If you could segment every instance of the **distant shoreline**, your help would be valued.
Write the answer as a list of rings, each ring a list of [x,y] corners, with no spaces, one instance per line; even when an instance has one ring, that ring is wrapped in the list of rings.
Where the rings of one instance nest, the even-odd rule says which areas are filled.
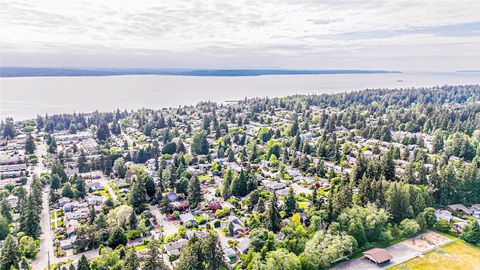
[[[160,75],[183,76],[218,77],[238,77],[251,76],[274,75],[311,75],[334,74],[374,74],[397,73],[403,73],[399,71],[379,70],[299,70],[291,69],[287,70],[279,69],[127,69],[101,68],[97,69],[81,68],[43,68],[21,67],[2,67],[0,70],[0,77],[4,78],[17,77],[81,77],[104,76],[139,75]]]
[[[477,74],[461,73],[452,73],[448,74],[440,73],[413,73],[406,72],[398,74],[391,73],[377,74],[335,74],[313,75],[297,75],[281,76],[277,75],[255,76],[220,77],[206,76],[133,75],[115,76],[73,76],[0,78],[0,120],[11,117],[17,120],[33,119],[36,115],[100,111],[127,110],[145,108],[173,108],[186,105],[193,105],[203,101],[209,101],[221,103],[227,103],[235,101],[242,101],[247,97],[281,97],[298,94],[331,94],[368,89],[391,89],[417,87],[431,87],[445,85],[465,85],[480,84],[480,78]]]

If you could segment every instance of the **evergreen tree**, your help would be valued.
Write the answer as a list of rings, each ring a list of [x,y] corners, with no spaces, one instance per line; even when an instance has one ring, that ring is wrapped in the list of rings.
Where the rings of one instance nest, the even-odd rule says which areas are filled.
[[[228,169],[225,175],[224,180],[224,185],[222,191],[222,197],[225,199],[223,200],[227,200],[230,198],[231,194],[231,185],[233,178],[233,171],[232,169]]]
[[[30,265],[26,257],[23,257],[20,263],[20,269],[23,270],[31,270],[30,267]],[[75,268],[72,269],[75,270]]]
[[[344,209],[349,208],[352,204],[352,198],[353,194],[352,189],[350,184],[346,185],[345,185],[338,187],[338,189],[334,194],[331,202],[332,202],[331,206],[333,211],[333,215],[336,216]]]
[[[265,210],[265,203],[263,198],[261,197],[260,197],[256,206],[256,211],[260,212],[258,213],[263,213]]]
[[[62,189],[62,193],[61,193],[63,197],[72,198],[73,198],[73,191],[71,187],[71,184],[69,183],[65,183]]]
[[[298,131],[295,136],[295,137],[294,141],[293,146],[296,151],[301,151],[301,147],[302,141],[300,135],[300,134]]]
[[[79,260],[77,266],[77,270],[89,270],[91,269],[87,258],[85,255],[82,255]]]
[[[33,154],[36,148],[33,136],[30,134],[29,134],[26,141],[25,146],[25,152],[28,154]]]
[[[56,190],[60,188],[61,186],[61,181],[60,177],[56,174],[53,174],[51,177],[51,186],[50,184],[51,189]]]
[[[242,169],[237,177],[235,177],[231,185],[231,189],[232,195],[237,196],[243,196],[247,195],[247,181],[246,179],[244,170]]]
[[[188,190],[189,182],[188,178],[184,177],[183,177],[178,180],[175,187],[177,193],[179,193],[188,194]]]
[[[11,212],[11,210],[10,206],[5,199],[1,201],[0,206],[0,215],[4,217],[7,221],[9,223],[11,223],[13,219]]]
[[[134,249],[133,249],[129,251],[128,251],[126,255],[123,269],[128,270],[138,270],[140,266],[140,261]]]
[[[160,204],[160,209],[162,212],[162,213],[166,214],[166,215],[170,213],[172,209],[170,204],[170,200],[169,200],[168,196],[163,196],[163,197]]]
[[[89,204],[89,224],[92,225],[93,225],[96,217],[96,214],[95,209],[93,204]]]
[[[191,150],[192,154],[200,155],[204,155],[208,154],[209,150],[209,145],[206,136],[207,135],[203,132],[196,132],[193,137],[193,141],[191,146]]]
[[[87,194],[85,181],[83,178],[79,177],[78,177],[75,182],[75,190],[74,194],[76,199],[81,198],[85,198],[86,192]]]
[[[115,227],[110,234],[109,238],[107,242],[110,247],[115,248],[120,245],[126,245],[128,241],[127,237],[124,232],[124,230],[120,227]]]
[[[36,239],[40,236],[41,231],[40,222],[40,207],[34,196],[33,192],[31,192],[28,197],[27,200],[22,207],[21,211],[20,220],[20,230],[24,232],[27,235],[32,237]]]
[[[296,211],[297,208],[295,196],[293,188],[289,188],[287,195],[286,195],[284,200],[285,210],[286,215],[289,216],[293,215]]]
[[[146,193],[149,197],[150,198],[154,198],[156,191],[156,187],[155,182],[153,178],[149,176],[147,176],[145,180],[145,189]]]
[[[387,180],[391,181],[395,179],[395,165],[392,154],[392,151],[388,151],[390,152],[384,156],[383,159],[382,164],[383,170],[383,174],[386,180]]]
[[[249,210],[251,211],[257,204],[259,200],[260,196],[259,191],[256,189],[249,194]]]
[[[212,270],[221,269],[225,267],[223,250],[221,246],[217,236],[213,234],[209,234],[203,241],[203,249],[204,257],[206,265],[205,270]]]
[[[188,199],[189,203],[192,208],[196,208],[201,201],[202,199],[200,183],[198,178],[195,174],[190,180],[189,184]]]
[[[267,209],[265,215],[265,227],[269,230],[274,232],[275,233],[279,231],[281,227],[281,219],[280,214],[278,208],[278,204],[277,197],[275,193],[276,192],[272,192],[272,195]]]
[[[134,208],[137,213],[140,213],[143,209],[144,205],[146,201],[146,192],[145,183],[142,178],[137,178],[132,181],[129,200],[130,205]]]
[[[7,119],[7,120],[3,127],[3,136],[9,139],[13,139],[14,138],[16,134],[15,129],[13,123],[13,119]]]
[[[99,126],[96,132],[97,139],[101,141],[103,141],[107,140],[110,136],[110,131],[108,126],[106,122],[102,122]]]
[[[83,149],[81,149],[80,152],[77,162],[77,166],[79,170],[80,173],[86,172],[87,170],[87,161],[85,153]]]
[[[259,156],[256,144],[254,144],[252,148],[252,152],[250,156],[250,163],[258,163],[259,161]]]
[[[129,225],[130,229],[136,229],[138,225],[137,215],[136,215],[135,211],[132,211],[132,212],[129,217]]]
[[[316,172],[317,176],[322,177],[324,177],[326,172],[325,170],[325,166],[323,160],[320,159],[317,163],[316,168]]]
[[[165,265],[163,261],[161,252],[159,247],[157,241],[153,240],[149,243],[148,248],[146,256],[145,254],[142,270],[168,270],[169,268]]]
[[[233,150],[231,149],[229,149],[228,154],[228,162],[235,162],[235,154]]]
[[[0,253],[0,270],[9,270],[18,268],[18,265],[21,259],[21,253],[19,249],[17,241],[12,235],[8,235],[3,244],[3,246]]]
[[[204,262],[204,254],[203,250],[204,246],[203,245],[202,240],[194,235],[189,241],[186,247],[183,248],[179,257],[176,269],[181,270],[205,270],[206,268]]]

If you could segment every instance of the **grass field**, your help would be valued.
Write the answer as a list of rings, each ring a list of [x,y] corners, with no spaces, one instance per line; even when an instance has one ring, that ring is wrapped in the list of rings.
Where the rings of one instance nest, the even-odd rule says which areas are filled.
[[[422,257],[413,259],[390,269],[395,270],[431,270],[435,269],[450,270],[480,270],[480,247],[470,246],[463,241],[459,240],[426,254]]]

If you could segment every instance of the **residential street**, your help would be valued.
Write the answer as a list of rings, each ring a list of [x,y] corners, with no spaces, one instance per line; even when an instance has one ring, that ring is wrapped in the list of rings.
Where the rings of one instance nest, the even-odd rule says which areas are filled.
[[[50,218],[48,197],[49,193],[49,187],[45,187],[43,194],[43,204],[41,216],[41,223],[42,233],[40,237],[40,250],[35,259],[32,263],[32,269],[43,269],[47,266],[48,262],[48,253],[50,256],[50,260],[53,264],[55,260],[53,253],[53,239],[52,234],[50,228]]]
[[[48,254],[50,254],[50,259],[52,263],[54,258],[53,253],[53,238],[51,234],[50,225],[49,198],[49,191],[50,187],[47,185],[43,190],[41,219],[40,226],[41,224],[42,233],[40,237],[40,250],[35,259],[32,263],[32,269],[42,269],[47,266],[48,262]],[[42,138],[41,143],[37,144],[36,153],[35,151],[38,161],[37,165],[33,168],[33,172],[38,178],[43,172],[47,171],[43,163],[44,159],[43,156],[46,155],[46,145]],[[28,190],[30,187],[32,177],[30,177],[28,184]]]

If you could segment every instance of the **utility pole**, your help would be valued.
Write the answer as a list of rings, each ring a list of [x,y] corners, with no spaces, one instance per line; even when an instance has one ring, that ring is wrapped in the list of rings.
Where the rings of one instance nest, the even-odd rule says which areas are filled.
[[[46,269],[50,270],[51,269],[50,266],[50,261],[49,250],[47,253],[48,258],[48,262],[47,265],[48,263],[48,268]]]

